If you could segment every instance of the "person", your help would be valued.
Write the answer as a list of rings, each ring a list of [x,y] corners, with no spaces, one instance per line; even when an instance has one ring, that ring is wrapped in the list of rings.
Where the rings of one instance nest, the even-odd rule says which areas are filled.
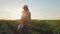
[[[21,27],[23,28],[20,28],[20,34],[30,34],[30,30],[32,27],[31,17],[31,13],[30,13],[27,5],[25,5],[24,4],[22,13],[21,18]]]

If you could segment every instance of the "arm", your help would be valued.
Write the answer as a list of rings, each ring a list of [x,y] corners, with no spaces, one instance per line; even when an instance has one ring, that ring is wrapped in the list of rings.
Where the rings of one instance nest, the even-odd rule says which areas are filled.
[[[29,25],[30,23],[30,30],[32,28],[32,24],[31,15],[30,13],[28,20]]]
[[[24,19],[23,10],[21,16],[20,24],[22,24]]]

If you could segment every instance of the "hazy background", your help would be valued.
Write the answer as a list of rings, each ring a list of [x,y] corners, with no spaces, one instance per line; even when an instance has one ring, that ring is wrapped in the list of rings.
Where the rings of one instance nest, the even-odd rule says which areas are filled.
[[[21,18],[20,14],[21,15],[22,8],[24,4],[25,6],[25,4],[29,6],[30,11],[32,15],[32,17],[31,15],[32,19],[56,19],[60,20],[60,0],[0,0],[0,19],[13,19],[11,20],[20,19]]]

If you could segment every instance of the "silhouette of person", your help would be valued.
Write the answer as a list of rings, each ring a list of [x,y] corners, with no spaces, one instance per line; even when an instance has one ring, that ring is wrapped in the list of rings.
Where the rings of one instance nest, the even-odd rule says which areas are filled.
[[[31,13],[30,13],[27,5],[25,5],[24,4],[22,13],[21,18],[21,26],[22,28],[20,30],[20,34],[30,34],[30,30],[32,25],[31,20]]]

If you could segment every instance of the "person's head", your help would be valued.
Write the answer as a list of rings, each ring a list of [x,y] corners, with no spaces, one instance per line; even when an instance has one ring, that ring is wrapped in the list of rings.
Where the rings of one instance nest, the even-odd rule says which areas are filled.
[[[29,6],[25,5],[23,6],[23,10],[25,10],[29,11],[28,7]]]

